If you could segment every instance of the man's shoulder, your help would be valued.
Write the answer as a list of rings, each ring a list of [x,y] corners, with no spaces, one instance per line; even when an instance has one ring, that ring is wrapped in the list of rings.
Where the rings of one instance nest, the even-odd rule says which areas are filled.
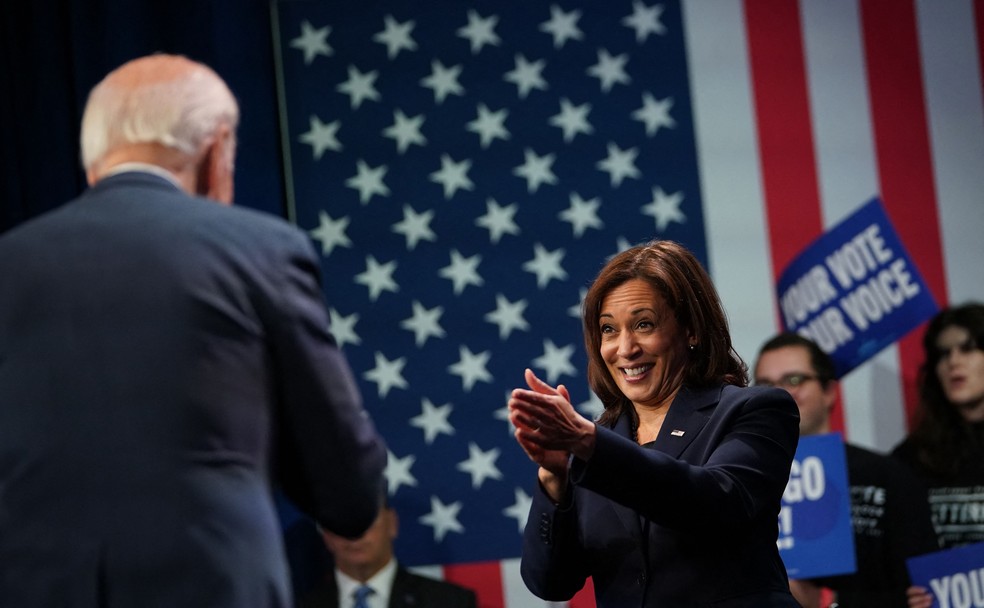
[[[231,222],[252,227],[256,230],[266,233],[270,233],[280,236],[289,236],[293,238],[307,237],[298,227],[284,219],[264,211],[238,205],[231,206],[215,205],[215,210]]]
[[[417,574],[402,567],[397,570],[397,576],[394,582],[393,592],[394,596],[392,604],[397,606],[410,605],[425,605],[446,606],[450,608],[476,606],[476,597],[474,591],[456,584]],[[404,598],[409,601],[400,603]],[[407,597],[395,597],[400,594]]]
[[[113,175],[102,180],[82,194],[75,200],[118,198],[126,200],[128,204],[139,205],[146,199],[171,201],[185,206],[176,209],[166,209],[170,212],[178,211],[175,215],[186,214],[195,214],[211,216],[228,221],[237,221],[260,225],[288,228],[294,226],[281,217],[240,204],[226,205],[199,195],[188,194],[166,179],[158,175],[136,171]],[[134,196],[135,191],[141,192],[142,196]],[[130,200],[133,196],[138,200]]]
[[[225,245],[249,251],[294,251],[303,250],[313,256],[313,246],[308,236],[298,227],[284,219],[267,212],[240,205],[226,206],[202,197],[189,197],[187,204],[175,213],[179,216],[173,219],[178,230],[191,238],[205,242],[214,240]]]
[[[172,234],[165,227],[182,232],[207,234],[211,232],[237,234],[249,239],[268,234],[275,240],[284,239],[290,240],[306,236],[301,230],[283,218],[267,212],[241,205],[225,205],[203,197],[188,194],[162,176],[136,171],[109,176],[86,190],[77,197],[23,223],[4,234],[27,234],[80,223],[102,222],[102,218],[112,218],[111,226],[132,224],[135,230],[147,230],[148,234]]]
[[[334,583],[333,577],[326,577],[326,579],[316,586],[300,595],[296,602],[296,608],[337,608],[338,604],[338,591]]]

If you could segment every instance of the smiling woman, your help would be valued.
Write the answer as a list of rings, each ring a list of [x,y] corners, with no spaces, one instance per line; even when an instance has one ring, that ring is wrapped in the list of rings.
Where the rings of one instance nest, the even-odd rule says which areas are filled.
[[[568,600],[592,577],[598,607],[711,605],[734,608],[795,607],[776,545],[780,501],[798,440],[798,412],[788,392],[772,387],[746,388],[747,369],[733,349],[727,323],[718,296],[705,270],[688,250],[673,241],[657,241],[622,252],[605,266],[587,293],[582,313],[590,384],[606,408],[596,424],[574,411],[566,386],[551,387],[526,369],[527,389],[514,389],[508,404],[518,443],[538,466],[539,491],[535,493],[525,533],[521,571],[529,590],[545,600]]]
[[[633,405],[639,419],[637,438],[644,438],[643,443],[654,440],[659,431],[666,412],[680,387],[688,355],[688,344],[696,349],[696,338],[687,336],[675,319],[663,298],[650,283],[641,279],[632,279],[615,288],[604,298],[599,318],[601,334],[600,354],[605,363],[608,372],[618,388]]]

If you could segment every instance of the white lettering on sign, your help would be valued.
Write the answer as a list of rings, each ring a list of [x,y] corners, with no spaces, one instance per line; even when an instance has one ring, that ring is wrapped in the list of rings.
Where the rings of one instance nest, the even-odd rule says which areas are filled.
[[[853,339],[854,333],[847,324],[844,316],[839,308],[833,307],[827,309],[808,323],[798,329],[797,333],[812,340],[824,351],[829,353]]]
[[[984,608],[984,567],[964,573],[959,573],[930,580],[931,590],[937,601],[940,608]]]
[[[782,506],[779,515],[779,535],[777,541],[777,547],[781,550],[787,550],[793,548],[794,545],[792,511],[790,506]]]
[[[904,260],[895,260],[888,268],[882,270],[839,301],[841,306],[856,326],[863,331],[872,323],[880,321],[884,316],[900,306],[907,300],[920,292],[920,286],[913,282]]]
[[[923,291],[904,259],[887,246],[879,224],[871,224],[839,247],[819,264],[812,266],[789,286],[779,297],[780,310],[787,328],[813,340],[826,352],[831,353],[855,339],[857,332],[876,331],[876,325]]]
[[[848,242],[843,245],[826,259],[826,263],[843,289],[849,289],[855,281],[863,280],[870,272],[875,270],[894,256],[891,250],[886,248],[884,240],[880,234],[880,227],[876,224],[872,224]]]
[[[780,305],[785,318],[787,327],[792,327],[806,319],[809,315],[819,310],[837,297],[838,293],[831,283],[827,270],[822,265],[815,265],[782,294]]]
[[[777,541],[777,545],[780,550],[788,550],[794,546],[792,505],[806,500],[813,501],[821,499],[826,491],[826,479],[822,460],[815,456],[808,456],[801,461],[795,460],[791,464],[790,476],[783,494],[783,501],[788,504],[782,505],[779,514],[779,535]]]
[[[826,487],[825,473],[822,460],[814,456],[807,456],[801,463],[796,460],[792,462],[789,479],[783,495],[783,501],[792,504],[806,500],[814,501],[819,499],[824,495]]]

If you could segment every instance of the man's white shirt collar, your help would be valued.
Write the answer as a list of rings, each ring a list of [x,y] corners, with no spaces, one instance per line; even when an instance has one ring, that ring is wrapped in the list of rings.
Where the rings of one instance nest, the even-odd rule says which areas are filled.
[[[100,179],[104,179],[111,176],[128,172],[138,172],[149,173],[164,178],[181,190],[181,186],[175,175],[160,166],[148,163],[136,162],[125,162],[114,166],[107,170]]]
[[[353,594],[357,588],[365,584],[372,588],[375,592],[368,597],[369,608],[386,608],[388,605],[397,569],[396,559],[391,559],[383,568],[367,581],[363,583],[354,579],[337,569],[335,571],[336,584],[339,592],[339,608],[353,608],[354,604]]]

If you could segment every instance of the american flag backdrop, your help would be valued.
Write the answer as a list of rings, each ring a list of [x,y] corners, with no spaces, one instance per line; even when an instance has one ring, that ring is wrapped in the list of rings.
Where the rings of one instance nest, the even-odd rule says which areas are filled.
[[[778,329],[773,280],[803,246],[877,194],[940,305],[984,297],[984,112],[980,63],[984,5],[974,1],[842,0],[529,1],[375,0],[360,3],[284,0],[274,5],[292,218],[320,247],[335,336],[352,364],[368,407],[391,449],[387,475],[390,497],[402,517],[397,553],[402,562],[477,589],[483,608],[545,605],[526,592],[517,570],[521,541],[536,470],[515,443],[505,413],[506,396],[528,366],[549,382],[567,384],[578,409],[593,417],[601,406],[587,391],[578,308],[583,292],[606,258],[630,245],[658,237],[682,241],[708,266],[729,314],[736,348],[751,365],[759,344]],[[912,403],[919,331],[845,377],[837,425],[853,442],[886,451],[905,435]],[[571,605],[594,605],[586,590]]]

